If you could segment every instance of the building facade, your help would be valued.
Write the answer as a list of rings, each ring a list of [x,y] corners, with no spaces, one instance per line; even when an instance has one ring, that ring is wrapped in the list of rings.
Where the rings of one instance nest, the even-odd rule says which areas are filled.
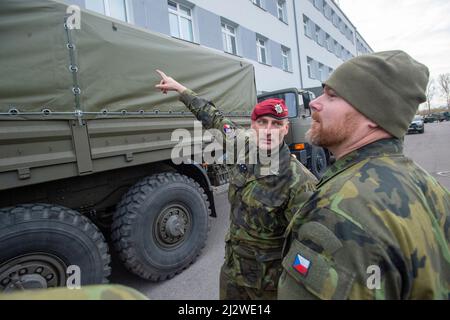
[[[372,52],[370,47],[334,1],[330,0],[174,0],[66,0],[67,3],[78,5],[83,8],[113,17],[144,28],[197,44],[215,50],[242,57],[253,64],[255,68],[256,84],[258,92],[271,91],[290,87],[303,88],[316,88],[321,86],[322,81],[326,80],[336,67],[345,61],[357,55]]]

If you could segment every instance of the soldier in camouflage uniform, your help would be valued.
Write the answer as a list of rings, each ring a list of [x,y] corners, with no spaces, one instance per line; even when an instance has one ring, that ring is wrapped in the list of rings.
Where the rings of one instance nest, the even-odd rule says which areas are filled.
[[[403,155],[403,138],[410,122],[417,110],[419,103],[424,102],[429,73],[427,68],[402,51],[390,51],[366,55],[349,60],[338,68],[324,84],[324,94],[311,103],[314,121],[309,133],[312,142],[327,148],[333,152],[337,160],[327,171],[317,186],[317,190],[300,211],[296,213],[288,228],[284,252],[283,266],[284,270],[279,282],[279,299],[450,299],[450,193],[424,170]]]
[[[220,299],[276,299],[276,290],[281,269],[281,252],[286,228],[290,219],[312,193],[315,188],[316,179],[304,166],[293,157],[283,139],[288,130],[287,108],[282,100],[272,99],[256,105],[252,114],[252,127],[262,138],[257,140],[259,148],[270,148],[271,152],[279,152],[279,169],[277,173],[259,163],[234,165],[230,167],[229,201],[231,205],[230,228],[226,236],[225,261],[220,274]],[[227,118],[211,103],[199,97],[163,73],[158,71],[162,79],[160,84],[155,86],[165,92],[172,90],[180,92],[180,99],[202,123],[205,129],[214,128],[221,131],[226,139],[234,139],[233,133],[237,129],[235,124]],[[272,135],[278,134],[279,140],[271,138],[262,135],[263,129],[270,131]]]

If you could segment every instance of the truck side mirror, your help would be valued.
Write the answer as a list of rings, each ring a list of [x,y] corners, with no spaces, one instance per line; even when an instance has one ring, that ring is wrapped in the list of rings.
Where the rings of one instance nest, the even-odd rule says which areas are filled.
[[[303,94],[302,95],[304,107],[306,109],[310,109],[310,105],[309,105],[312,99],[311,100],[311,96],[310,92],[306,91],[305,91],[301,93]]]

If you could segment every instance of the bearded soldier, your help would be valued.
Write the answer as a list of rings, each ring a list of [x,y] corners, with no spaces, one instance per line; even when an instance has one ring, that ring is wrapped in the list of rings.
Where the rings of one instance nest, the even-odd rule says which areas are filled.
[[[401,51],[387,51],[356,57],[342,64],[324,84],[324,94],[310,103],[314,121],[309,132],[311,143],[328,148],[335,156],[337,160],[327,171],[317,186],[317,190],[304,206],[294,217],[289,227],[284,253],[283,266],[284,270],[279,282],[279,299],[450,299],[450,194],[435,179],[403,154],[403,138],[420,104],[426,101],[425,93],[429,77],[428,68]]]

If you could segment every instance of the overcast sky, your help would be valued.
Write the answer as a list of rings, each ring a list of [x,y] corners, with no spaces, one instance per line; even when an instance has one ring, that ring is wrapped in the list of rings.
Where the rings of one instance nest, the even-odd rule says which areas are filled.
[[[404,50],[417,60],[429,67],[432,78],[436,78],[441,73],[450,73],[450,0],[339,0],[341,8],[374,51],[380,51],[398,49]],[[436,94],[434,104],[444,104],[444,100],[440,97],[440,94]]]

